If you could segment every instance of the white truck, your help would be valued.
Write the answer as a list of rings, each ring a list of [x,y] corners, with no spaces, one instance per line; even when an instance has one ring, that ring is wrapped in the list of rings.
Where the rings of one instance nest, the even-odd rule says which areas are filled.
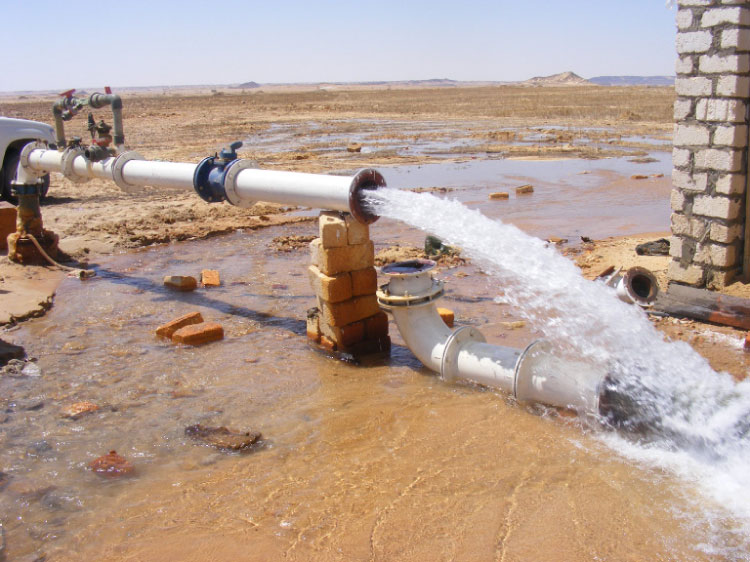
[[[55,139],[54,128],[44,123],[29,120],[0,117],[0,198],[16,204],[16,200],[12,192],[12,182],[15,178],[21,151],[24,145],[35,140],[43,140],[54,145]],[[43,186],[40,191],[40,200],[46,195],[49,187],[49,174],[45,174]]]

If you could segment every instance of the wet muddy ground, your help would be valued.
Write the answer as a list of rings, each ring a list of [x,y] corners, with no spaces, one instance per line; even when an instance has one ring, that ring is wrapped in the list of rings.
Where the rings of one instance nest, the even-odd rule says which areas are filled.
[[[302,240],[316,234],[315,211],[266,209],[241,217],[237,210],[191,201],[191,195],[144,196],[141,221],[133,221],[135,206],[118,209],[99,200],[111,186],[96,186],[77,221],[70,221],[81,190],[63,181],[45,214],[47,224],[73,243],[68,247],[98,271],[96,279],[64,279],[48,314],[4,332],[2,338],[24,346],[32,360],[0,376],[0,509],[7,560],[228,560],[535,560],[708,560],[747,548],[727,531],[732,524],[675,477],[619,457],[601,443],[599,430],[554,410],[519,405],[500,393],[467,385],[444,383],[412,357],[392,324],[393,350],[390,357],[354,365],[311,349],[305,338],[305,311],[315,303],[305,271],[310,258],[303,244],[280,249],[274,239]],[[404,123],[370,118],[330,127],[320,119],[288,126],[270,124],[249,134],[257,156],[308,171],[350,170],[369,163],[379,166],[390,186],[433,191],[518,225],[535,236],[567,238],[560,246],[591,277],[607,265],[643,265],[663,274],[667,258],[635,258],[633,249],[639,234],[667,229],[670,161],[666,137],[612,127],[490,126],[484,121]],[[490,342],[522,348],[539,334],[502,300],[502,289],[471,262],[439,270],[449,289],[441,305],[455,310],[457,323],[478,327]],[[654,319],[671,338],[688,340],[717,367],[743,377],[749,366],[738,331],[670,319]],[[155,327],[192,310],[224,326],[226,339],[198,348],[172,344],[154,336]],[[184,435],[195,424],[261,432],[264,439],[247,453],[221,452]],[[425,234],[382,218],[370,229],[377,250],[422,248]],[[220,270],[223,286],[178,294],[161,285],[163,275],[196,275],[204,268]],[[90,462],[114,449],[135,467],[132,475],[106,479],[90,470]],[[85,400],[99,408],[73,420],[66,409]],[[102,252],[157,240],[186,240],[112,254]],[[516,185],[534,184],[532,195],[516,195]],[[488,194],[508,190],[509,200],[489,201]],[[216,227],[232,234],[200,240]],[[722,548],[717,555],[705,554],[707,543]],[[350,144],[362,144],[361,152],[347,153]],[[279,224],[255,230],[259,222]]]

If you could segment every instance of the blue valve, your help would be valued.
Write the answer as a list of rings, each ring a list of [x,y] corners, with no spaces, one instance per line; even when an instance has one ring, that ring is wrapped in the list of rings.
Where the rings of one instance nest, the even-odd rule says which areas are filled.
[[[196,167],[193,180],[195,190],[202,199],[209,203],[221,202],[227,200],[224,184],[226,174],[231,164],[238,160],[236,150],[243,145],[243,141],[236,141],[225,147],[217,154],[211,157],[204,158]]]

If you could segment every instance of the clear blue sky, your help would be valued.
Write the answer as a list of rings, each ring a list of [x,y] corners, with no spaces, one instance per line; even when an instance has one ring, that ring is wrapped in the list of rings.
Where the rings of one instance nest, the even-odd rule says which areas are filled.
[[[674,75],[675,39],[674,9],[666,7],[664,0],[398,0],[343,1],[315,0],[229,0],[206,2],[195,0],[171,1],[71,2],[44,0],[0,0],[0,63],[0,91],[129,86],[287,82],[354,81],[448,78],[459,80],[518,80],[570,70],[586,78],[601,75]]]

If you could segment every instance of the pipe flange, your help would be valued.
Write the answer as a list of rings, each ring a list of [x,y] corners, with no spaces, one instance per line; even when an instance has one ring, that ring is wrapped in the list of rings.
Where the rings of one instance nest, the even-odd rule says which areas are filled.
[[[42,141],[33,141],[26,144],[22,150],[20,154],[20,163],[24,168],[29,169],[29,158],[30,154],[33,150],[40,149],[47,149],[48,147],[47,143]]]
[[[461,349],[466,343],[471,342],[485,343],[486,339],[480,331],[470,326],[464,326],[452,332],[444,345],[441,363],[441,375],[444,381],[449,382],[454,380],[459,377],[458,364],[458,356]]]
[[[444,282],[432,278],[432,283],[430,288],[418,294],[412,295],[407,292],[402,295],[391,294],[389,290],[389,284],[382,285],[376,293],[378,303],[383,308],[387,309],[418,306],[429,304],[443,296],[444,292]]]
[[[513,394],[516,399],[522,402],[527,401],[529,396],[534,394],[528,389],[534,384],[533,379],[533,374],[530,370],[534,363],[530,359],[541,354],[546,354],[551,353],[553,346],[548,340],[538,339],[529,344],[523,351],[516,362],[513,386]]]
[[[257,202],[253,200],[245,200],[241,199],[237,192],[236,185],[236,181],[239,174],[242,170],[249,169],[258,169],[257,162],[250,160],[243,159],[241,160],[236,160],[228,165],[228,169],[225,173],[224,188],[227,201],[235,206],[243,208],[250,208]]]
[[[123,191],[127,193],[133,193],[137,192],[140,186],[128,184],[124,179],[122,172],[125,164],[132,160],[146,160],[137,151],[128,151],[117,156],[113,165],[112,166],[112,178],[115,184]]]
[[[359,170],[352,178],[349,190],[349,205],[352,216],[357,220],[365,224],[370,224],[376,221],[379,217],[363,207],[362,203],[365,196],[363,191],[371,190],[375,190],[381,187],[385,187],[386,183],[382,175],[376,170],[367,168]]]
[[[61,171],[65,177],[76,183],[84,183],[91,179],[87,176],[78,176],[74,171],[74,160],[79,156],[85,157],[83,149],[77,146],[68,146],[63,152],[61,159]]]

